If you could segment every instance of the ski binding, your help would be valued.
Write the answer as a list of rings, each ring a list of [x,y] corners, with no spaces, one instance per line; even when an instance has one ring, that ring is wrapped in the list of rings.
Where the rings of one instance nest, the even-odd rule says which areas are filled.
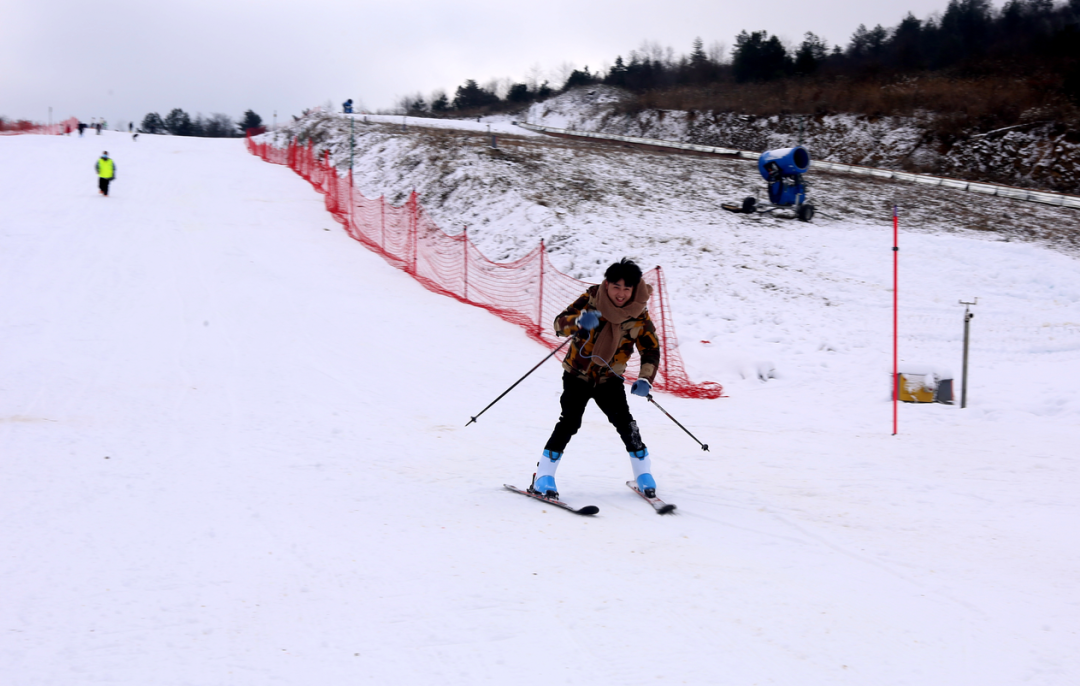
[[[643,492],[639,490],[635,481],[627,481],[626,485],[652,505],[657,514],[663,515],[673,513],[677,505],[666,503],[658,498],[646,496]]]

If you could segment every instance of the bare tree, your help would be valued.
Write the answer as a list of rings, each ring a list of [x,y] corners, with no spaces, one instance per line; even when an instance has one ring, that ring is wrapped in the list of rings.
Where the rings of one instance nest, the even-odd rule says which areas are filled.
[[[710,61],[718,65],[724,65],[729,63],[728,45],[722,41],[715,41],[710,44],[707,54]]]
[[[537,92],[541,84],[549,79],[539,63],[535,63],[526,71],[525,82],[528,86],[530,91]]]
[[[564,62],[556,69],[556,84],[560,87],[569,79],[571,74],[577,70],[576,64],[571,62]]]

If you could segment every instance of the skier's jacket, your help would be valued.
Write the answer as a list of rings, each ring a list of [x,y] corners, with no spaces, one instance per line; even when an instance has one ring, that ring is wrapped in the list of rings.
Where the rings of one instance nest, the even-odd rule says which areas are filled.
[[[110,158],[102,157],[97,160],[96,169],[100,177],[110,179],[115,177],[115,162]]]
[[[600,331],[613,325],[601,316],[598,326],[588,332],[582,331],[575,321],[586,310],[595,310],[599,313],[597,298],[600,286],[596,285],[591,287],[554,319],[555,334],[560,337],[575,336],[563,361],[563,369],[593,383],[602,383],[624,374],[628,362],[636,346],[641,358],[639,378],[646,379],[652,384],[657,373],[660,360],[660,348],[654,325],[646,308],[639,316],[618,324],[622,333],[609,366],[598,358],[590,359]],[[650,288],[646,283],[640,282],[639,287]]]

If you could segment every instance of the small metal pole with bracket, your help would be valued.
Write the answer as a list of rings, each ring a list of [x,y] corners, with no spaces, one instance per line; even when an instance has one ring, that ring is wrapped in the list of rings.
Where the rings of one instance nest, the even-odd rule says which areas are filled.
[[[970,312],[970,306],[977,305],[977,298],[972,302],[959,301],[959,303],[965,306],[964,321],[964,334],[963,355],[961,405],[962,409],[966,407],[967,391],[968,362],[969,356],[970,322],[974,314]]]

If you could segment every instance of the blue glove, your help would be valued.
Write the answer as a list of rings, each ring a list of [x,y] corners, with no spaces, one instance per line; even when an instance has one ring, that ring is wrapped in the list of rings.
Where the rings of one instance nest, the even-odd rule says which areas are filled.
[[[651,384],[646,379],[639,379],[633,383],[631,389],[631,393],[643,397],[648,397],[651,390]]]
[[[577,318],[577,325],[583,330],[590,331],[599,325],[599,315],[594,311],[590,310],[586,310]]]

